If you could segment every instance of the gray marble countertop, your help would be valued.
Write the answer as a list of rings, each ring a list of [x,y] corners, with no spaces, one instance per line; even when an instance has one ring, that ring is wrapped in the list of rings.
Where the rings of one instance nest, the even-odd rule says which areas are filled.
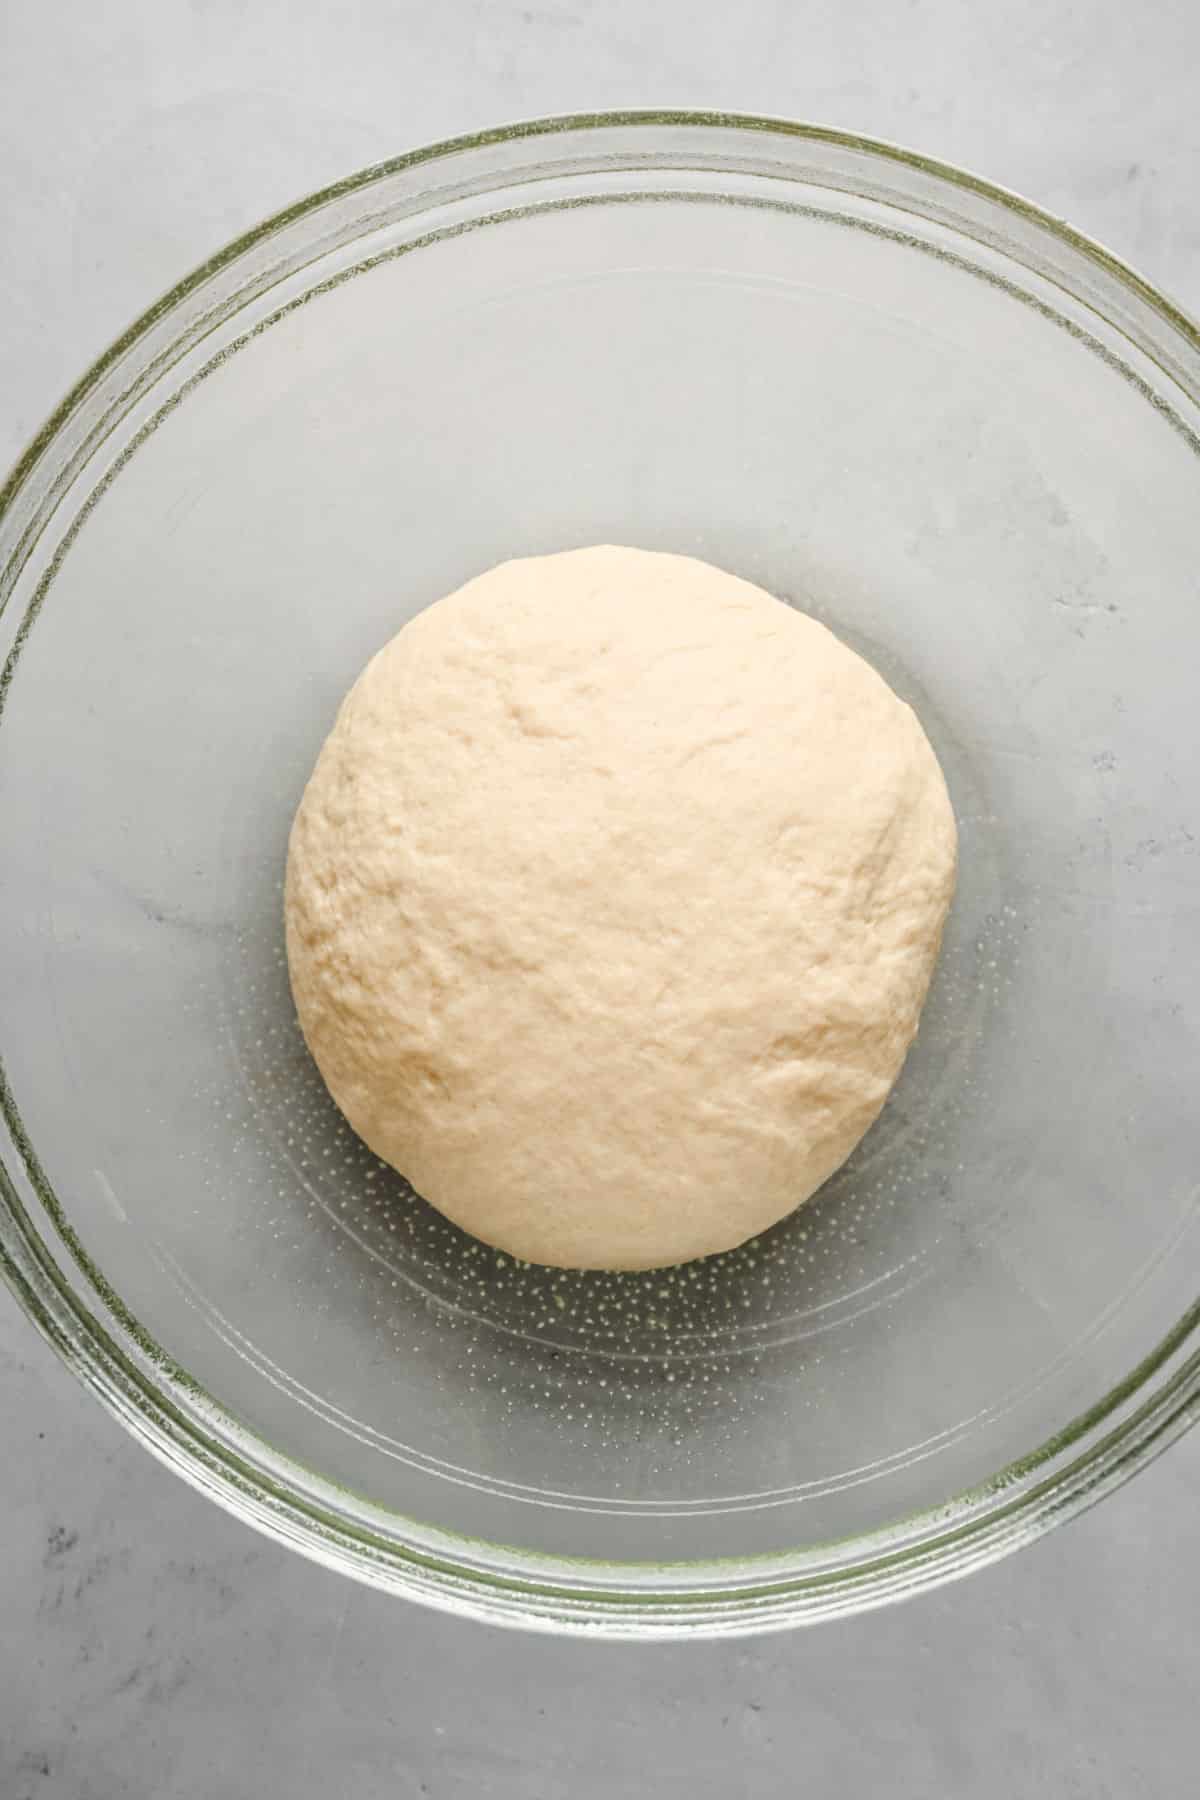
[[[3,1800],[243,1800],[262,1794],[292,1797],[656,1795],[655,1799],[793,1795],[1173,1797],[1189,1790],[1196,1735],[1196,1619],[1200,1609],[1200,1431],[1087,1517],[983,1575],[892,1611],[788,1636],[721,1645],[631,1648],[518,1637],[443,1618],[359,1588],[261,1540],[163,1472],[86,1396],[3,1292],[0,1297],[0,1522],[0,1795]],[[325,9],[303,0],[118,0],[104,7],[10,0],[0,10],[0,461],[9,462],[76,375],[155,293],[256,218],[350,169],[429,139],[518,116],[617,105],[721,106],[806,117],[897,139],[1018,188],[1107,242],[1194,310],[1200,308],[1200,11],[1192,1],[1012,0],[1001,8],[953,0],[748,0],[740,7],[631,0],[392,0]]]

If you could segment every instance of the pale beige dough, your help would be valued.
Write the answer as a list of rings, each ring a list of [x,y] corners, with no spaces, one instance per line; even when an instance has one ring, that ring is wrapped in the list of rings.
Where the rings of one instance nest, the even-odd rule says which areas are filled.
[[[686,557],[606,546],[506,563],[415,617],[368,665],[344,702],[303,797],[291,835],[285,897],[291,985],[306,1039],[333,1096],[364,1141],[460,1227],[522,1259],[562,1266],[634,1268],[672,1264],[737,1245],[797,1207],[842,1163],[879,1112],[914,1036],[954,884],[957,832],[941,769],[917,719],[871,667],[818,623],[742,580]]]

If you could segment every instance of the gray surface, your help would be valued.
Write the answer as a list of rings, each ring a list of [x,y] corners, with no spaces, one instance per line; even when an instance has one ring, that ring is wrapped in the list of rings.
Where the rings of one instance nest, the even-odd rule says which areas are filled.
[[[1195,1619],[1200,1598],[1200,1432],[1089,1517],[987,1574],[898,1610],[796,1636],[718,1647],[625,1649],[498,1635],[385,1600],[283,1554],[200,1501],[129,1442],[60,1367],[6,1297],[0,1297],[0,1514],[5,1530],[0,1601],[0,1795],[6,1800],[288,1796],[653,1794],[860,1795],[1174,1795],[1188,1790],[1195,1747]],[[589,4],[303,7],[278,4],[50,6],[7,0],[0,24],[0,458],[7,462],[79,370],[151,295],[255,217],[351,167],[436,136],[521,114],[623,104],[724,105],[807,116],[896,138],[1006,181],[1100,236],[1195,308],[1200,307],[1200,115],[1196,103],[1200,12],[1187,3],[1003,6],[938,3],[709,6]]]

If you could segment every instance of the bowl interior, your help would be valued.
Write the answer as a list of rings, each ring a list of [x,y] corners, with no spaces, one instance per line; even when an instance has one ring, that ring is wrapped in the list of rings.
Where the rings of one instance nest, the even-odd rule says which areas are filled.
[[[812,143],[790,167],[764,135],[627,127],[409,170],[309,215],[288,261],[248,250],[225,299],[180,302],[177,336],[127,374],[126,401],[82,449],[18,575],[3,627],[20,633],[0,726],[0,1036],[15,1131],[35,1159],[54,1257],[98,1309],[114,1304],[162,1378],[274,1466],[285,1489],[331,1516],[366,1518],[382,1546],[460,1533],[494,1566],[581,1557],[618,1565],[789,1562],[954,1506],[1051,1442],[1151,1354],[1195,1296],[1197,1193],[1194,1119],[1200,986],[1199,472],[1194,397],[1130,324],[1119,279],[1048,274],[1012,219],[986,233],[950,216],[950,185],[863,157],[860,179]],[[961,826],[961,883],[934,989],[911,1060],[876,1129],[816,1199],[759,1241],[706,1263],[645,1275],[562,1274],[515,1264],[449,1227],[354,1139],[325,1093],[297,1032],[282,953],[281,880],[290,815],[340,696],[371,652],[422,606],[499,559],[605,541],[693,553],[750,578],[829,623],[914,703],[943,761]]]

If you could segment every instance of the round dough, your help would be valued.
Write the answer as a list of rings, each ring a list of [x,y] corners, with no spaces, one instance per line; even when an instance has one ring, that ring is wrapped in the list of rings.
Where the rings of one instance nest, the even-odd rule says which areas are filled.
[[[916,1029],[954,884],[957,833],[940,767],[917,719],[874,670],[821,625],[746,582],[693,559],[612,546],[504,563],[419,615],[373,658],[345,700],[306,789],[291,833],[286,892],[288,962],[302,1030],[332,1095],[363,1140],[457,1225],[522,1259],[559,1266],[633,1269],[673,1264],[738,1245],[802,1203],[844,1160],[880,1111]]]

